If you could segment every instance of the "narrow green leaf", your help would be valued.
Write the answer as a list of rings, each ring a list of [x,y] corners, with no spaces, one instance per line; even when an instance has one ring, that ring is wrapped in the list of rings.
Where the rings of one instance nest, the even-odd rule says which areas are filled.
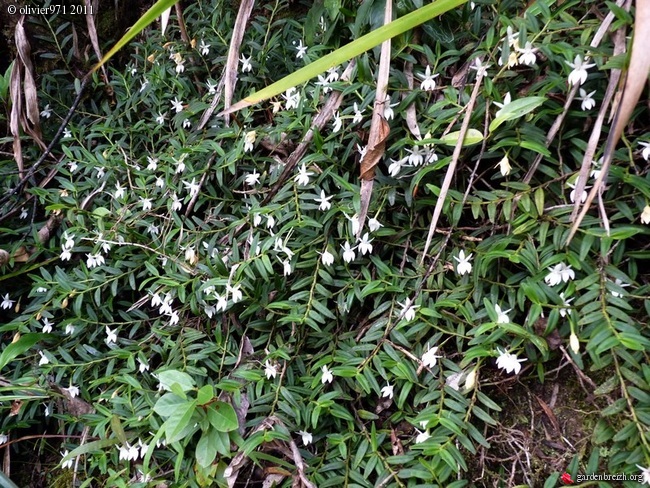
[[[503,107],[495,118],[491,123],[489,127],[489,131],[492,132],[502,124],[507,121],[519,118],[529,113],[541,105],[546,100],[545,97],[526,97],[511,102]]]
[[[0,355],[0,370],[15,358],[29,349],[37,342],[45,336],[43,334],[29,333],[20,337],[17,341],[10,344],[4,349]]]

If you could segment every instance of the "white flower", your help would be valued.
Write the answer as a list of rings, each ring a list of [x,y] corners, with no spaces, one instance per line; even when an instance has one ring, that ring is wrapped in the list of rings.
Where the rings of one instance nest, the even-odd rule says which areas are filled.
[[[394,386],[389,383],[387,383],[387,385],[381,388],[382,397],[391,399],[393,398],[394,390]]]
[[[50,361],[49,360],[42,351],[38,351],[38,352],[41,357],[41,358],[39,361],[39,366],[49,364]]]
[[[116,330],[111,330],[107,325],[105,328],[106,336],[107,336],[105,340],[106,344],[109,345],[112,343],[116,343],[117,341],[117,334]]]
[[[321,369],[322,373],[321,382],[323,384],[327,383],[331,383],[333,380],[333,376],[332,372],[328,369],[327,365],[323,365]]]
[[[105,171],[104,167],[99,167],[98,169],[97,167],[97,172],[96,177],[99,179],[103,178],[105,175]]]
[[[199,259],[197,254],[193,246],[189,246],[185,249],[185,253],[184,256],[186,261],[193,265],[197,263]]]
[[[458,391],[460,382],[465,372],[461,371],[452,374],[446,378],[445,383],[448,386],[454,390]]]
[[[399,173],[401,169],[403,160],[395,160],[391,158],[391,163],[388,168],[389,175],[393,177],[396,177]]]
[[[593,168],[590,172],[590,177],[595,179],[599,178],[600,174],[602,171],[602,158],[603,160],[602,156],[599,160],[592,160],[591,164]]]
[[[286,101],[286,109],[289,110],[293,108],[298,108],[300,101],[300,93],[296,91],[296,87],[292,87],[287,90],[283,96]]]
[[[336,133],[341,130],[342,126],[342,120],[340,117],[340,113],[337,111],[334,118],[333,125],[333,132]]]
[[[643,160],[644,158],[647,162],[650,158],[650,142],[639,141],[639,144],[643,147],[642,154]]]
[[[213,83],[212,80],[208,80],[206,83],[206,87],[208,88],[208,93],[211,94],[215,94],[216,92],[216,88],[218,85],[217,83]]]
[[[565,317],[569,312],[568,307],[570,306],[570,302],[574,300],[574,298],[565,299],[564,292],[563,292],[559,294],[559,296],[562,300],[563,301],[562,308],[559,309],[559,313],[561,317]]]
[[[103,256],[99,253],[93,254],[88,254],[87,252],[86,257],[87,255],[87,260],[86,264],[89,269],[105,264],[105,260]]]
[[[321,258],[324,265],[328,266],[334,263],[334,255],[331,253],[326,249],[321,255]]]
[[[550,272],[545,278],[545,282],[550,286],[554,286],[563,282],[567,282],[570,280],[575,278],[575,272],[571,268],[571,266],[568,266],[561,262],[553,267],[549,267]]]
[[[146,359],[144,360],[138,358],[138,371],[140,371],[140,373],[144,373],[145,371],[149,371],[149,364]]]
[[[360,111],[356,102],[354,102],[353,107],[354,112],[354,116],[352,122],[354,123],[358,123],[362,121],[363,120],[363,116],[361,111]]]
[[[60,259],[64,261],[70,260],[71,258],[71,254],[70,250],[67,249],[63,249],[62,253],[60,255]]]
[[[180,61],[182,62],[177,62],[176,66],[176,70],[177,74],[183,73],[185,68],[184,65],[184,61]]]
[[[249,152],[253,150],[256,137],[256,131],[253,130],[246,133],[244,137],[244,152]]]
[[[334,197],[332,196],[328,196],[330,197],[325,196],[325,191],[321,189],[320,198],[315,198],[314,200],[320,204],[319,206],[319,210],[323,211],[327,211],[331,208],[331,204],[329,201]]]
[[[507,352],[507,349],[502,351],[497,348],[497,352],[501,355],[497,358],[497,367],[504,370],[508,373],[513,373],[518,374],[522,368],[520,363],[526,361],[526,359],[517,359],[516,355]]]
[[[309,178],[313,173],[307,171],[307,169],[304,163],[300,167],[298,175],[296,175],[294,179],[297,184],[300,185],[304,186],[308,185],[310,180]]]
[[[78,167],[77,163],[73,161],[69,163],[69,168],[70,172],[75,172]]]
[[[172,311],[169,315],[170,319],[169,320],[169,325],[172,326],[178,323],[179,321],[179,315],[177,311]]]
[[[142,205],[142,209],[145,211],[147,210],[151,210],[152,206],[152,200],[148,198],[140,197],[140,201]]]
[[[382,225],[376,218],[370,218],[368,222],[369,231],[374,232],[378,230],[379,230],[379,228],[383,227],[383,223]]]
[[[297,431],[296,433],[301,436],[302,440],[302,441],[305,446],[311,444],[313,440],[313,438],[312,434],[306,431]]]
[[[143,78],[142,82],[141,80],[141,86],[139,90],[139,93],[141,93],[148,87],[149,83],[147,79],[146,78]]]
[[[499,110],[494,114],[498,117],[504,108],[506,106],[512,102],[510,91],[504,96],[503,103],[495,102],[492,103],[498,107],[499,107]]]
[[[275,225],[275,221],[274,217],[270,214],[268,215],[267,216],[267,225],[266,223],[267,229],[271,229]]]
[[[245,57],[242,53],[240,60],[242,67],[241,71],[244,73],[252,71],[252,66],[250,62],[251,56],[247,57]]]
[[[361,147],[358,143],[357,146],[357,152],[358,152],[360,156],[359,158],[359,162],[363,161],[364,158],[367,152],[367,146],[365,146]]]
[[[507,156],[504,156],[498,163],[494,168],[499,167],[501,173],[504,177],[508,175],[512,169]]]
[[[581,88],[579,89],[580,97],[577,99],[581,101],[581,109],[584,111],[590,110],[595,107],[596,103],[597,102],[593,99],[593,95],[597,92],[593,91],[587,94],[587,92]]]
[[[156,179],[155,186],[161,188],[162,188],[165,186],[165,182],[163,178],[161,177],[157,177]]]
[[[197,195],[200,189],[200,184],[196,182],[194,177],[190,183],[183,181],[183,185],[189,190],[190,196],[194,196]]]
[[[184,119],[182,123],[182,127],[187,129],[187,128],[191,127],[191,122],[188,118]]]
[[[233,303],[237,303],[242,300],[243,296],[241,289],[241,285],[237,284],[239,285],[237,285],[233,287],[229,285],[226,286],[227,292],[231,293]]]
[[[569,85],[582,85],[586,80],[588,76],[587,69],[595,66],[595,63],[589,64],[583,61],[581,55],[576,55],[573,63],[566,61],[564,62],[568,65],[573,69],[569,75],[568,80]]]
[[[431,69],[429,65],[427,65],[424,75],[419,75],[422,79],[420,89],[427,91],[431,91],[435,89],[436,85],[435,79],[439,74],[431,75]]]
[[[268,379],[275,378],[277,374],[277,370],[276,366],[270,363],[269,360],[266,360],[265,365],[265,374],[267,378]]]
[[[372,253],[373,247],[371,243],[373,239],[369,239],[369,234],[365,233],[359,240],[358,248],[361,254],[364,255],[367,253]]]
[[[630,286],[629,284],[626,284],[622,282],[623,281],[618,278],[616,278],[614,283],[620,287],[623,288]],[[623,294],[615,291],[611,291],[611,295],[614,297],[615,297],[619,298],[623,296]]]
[[[71,130],[66,127],[64,130],[63,134],[63,138],[66,139],[73,137],[72,136]]]
[[[253,173],[246,175],[245,179],[245,183],[250,186],[253,186],[259,184],[260,182],[259,180],[260,174],[255,171],[254,169]]]
[[[261,214],[257,213],[258,214],[254,214],[253,221],[253,226],[256,227],[260,225],[262,218]]]
[[[355,214],[351,217],[346,214],[345,215],[347,219],[348,219],[351,224],[352,232],[353,235],[357,235],[359,231],[360,224],[357,213]]]
[[[207,56],[209,54],[210,46],[208,43],[207,45],[203,39],[202,39],[200,44],[199,47],[203,56]]]
[[[75,330],[74,326],[70,323],[69,323],[66,325],[65,332],[66,335],[73,335],[75,331]]]
[[[43,323],[42,332],[45,333],[49,333],[52,331],[52,327],[53,323],[51,323],[47,317],[43,319]]]
[[[181,112],[183,109],[183,105],[182,101],[178,100],[176,96],[173,101],[170,103],[172,103],[172,107],[175,111],[177,113]]]
[[[338,81],[339,78],[338,67],[332,67],[327,70],[327,75],[326,80],[329,82],[333,82]]]
[[[354,250],[357,247],[350,247],[350,245],[348,241],[346,241],[344,246],[342,246],[343,252],[343,258],[346,263],[350,263],[356,258]]]
[[[424,158],[427,154],[425,147],[415,145],[411,150],[407,149],[405,150],[409,153],[408,160],[409,164],[414,166],[418,166],[424,162]]]
[[[326,94],[331,91],[332,91],[332,89],[329,82],[324,76],[320,75],[318,75],[318,81],[314,84],[322,87],[324,95],[325,94]]]
[[[155,120],[156,120],[157,123],[161,125],[165,122],[166,114],[162,114],[160,111]]]
[[[177,163],[175,171],[175,174],[179,174],[183,172],[186,168],[186,166],[184,162],[184,157],[181,157]]]
[[[532,45],[528,40],[523,49],[515,49],[521,54],[519,59],[521,63],[530,66],[536,64],[536,60],[535,49],[533,49]]]
[[[65,249],[69,249],[73,248],[75,244],[74,239],[75,235],[69,235],[68,236],[67,231],[63,233],[62,240],[66,242],[62,242],[62,248]]]
[[[40,112],[40,115],[45,118],[47,118],[49,119],[52,113],[52,111],[50,108],[49,104],[47,104],[44,108],[44,110]]]
[[[72,399],[78,396],[80,392],[79,388],[77,386],[71,385],[67,388],[63,388],[63,390],[66,390]]]
[[[479,58],[475,58],[475,60],[474,65],[470,66],[470,68],[476,70],[477,72],[477,76],[485,76],[487,75],[487,71],[490,67],[491,65],[487,64],[485,65],[484,66]]]
[[[641,474],[642,478],[641,484],[649,484],[650,486],[650,466],[649,468],[645,468],[639,465],[635,465],[641,470]]]
[[[463,249],[459,253],[458,257],[453,258],[458,262],[457,269],[458,274],[462,275],[470,273],[472,269],[472,266],[470,262],[473,254],[471,253],[466,257]]]
[[[61,469],[70,469],[74,466],[73,465],[74,458],[70,458],[61,464]],[[66,450],[62,452],[61,453],[62,459],[66,457],[69,453],[69,452],[70,451]]]
[[[576,334],[572,332],[570,335],[569,342],[570,347],[574,354],[578,354],[580,350],[580,343],[578,338]]]
[[[302,59],[306,53],[307,51],[307,46],[302,45],[302,40],[299,40],[298,44],[296,47],[297,52],[296,54],[296,58],[298,59]]]
[[[283,263],[283,272],[284,276],[287,276],[291,274],[292,273],[291,264],[289,260],[284,260]]]
[[[424,366],[430,368],[434,367],[437,363],[437,359],[443,357],[436,355],[439,348],[437,346],[432,348],[427,345],[427,351],[423,354],[421,359]]]
[[[390,120],[394,118],[394,112],[392,108],[398,105],[398,103],[392,104],[390,104],[391,100],[391,96],[387,94],[385,99],[384,106],[384,117],[386,120]]]
[[[118,199],[122,198],[125,194],[125,192],[126,188],[121,186],[119,182],[115,185],[116,190],[114,194],[114,198],[117,199]]]
[[[172,195],[172,211],[176,211],[181,210],[182,206],[182,202],[181,202],[175,192]]]
[[[147,160],[148,164],[147,166],[147,170],[154,171],[158,168],[157,167],[158,159],[150,156],[147,156]]]
[[[650,224],[650,205],[646,205],[644,208],[640,217],[641,223],[646,224]]]
[[[510,322],[509,318],[507,314],[512,309],[505,310],[505,311],[501,309],[499,305],[495,305],[495,310],[497,314],[497,324],[506,324]]]
[[[576,196],[576,192],[575,185],[571,183],[567,183],[567,187],[568,186],[573,189],[570,193],[570,198],[571,202],[575,202]],[[589,186],[585,186],[585,188],[582,193],[580,199],[583,204],[586,200],[588,196],[588,192],[586,190],[590,188]]]
[[[10,295],[8,293],[4,295],[2,302],[0,306],[3,309],[10,309],[16,301],[10,299]]]
[[[431,436],[427,430],[423,432],[422,432],[417,429],[414,429],[419,433],[416,437],[415,442],[417,444],[422,443],[431,438]]]
[[[398,303],[402,308],[402,312],[399,314],[407,321],[411,321],[415,318],[416,310],[419,306],[417,306],[412,303],[410,298],[406,298],[406,299],[404,304]]]

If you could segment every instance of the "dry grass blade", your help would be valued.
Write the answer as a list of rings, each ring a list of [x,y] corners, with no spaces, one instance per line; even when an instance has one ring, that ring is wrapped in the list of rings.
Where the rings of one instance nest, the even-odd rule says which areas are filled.
[[[213,114],[220,99],[221,90],[224,89],[224,110],[231,108],[233,95],[237,79],[240,47],[244,36],[246,25],[251,14],[254,4],[254,0],[242,0],[235,23],[228,53],[226,65],[216,93],[210,106],[203,115],[197,128],[201,130]],[[230,117],[230,113],[225,113],[224,118],[226,125],[229,125]]]
[[[458,140],[454,149],[453,155],[442,185],[439,194],[422,255],[420,262],[422,264],[426,256],[437,226],[437,222],[439,218],[452,180],[455,173],[460,154],[469,125],[474,106],[476,102],[484,74],[478,71],[471,97],[465,109],[466,112],[461,127]]]
[[[566,242],[567,247],[575,234],[595,197],[601,189],[602,185],[608,174],[614,150],[647,82],[650,71],[650,53],[647,48],[650,44],[650,2],[643,0],[636,3],[636,15],[634,27],[634,37],[630,57],[630,62],[620,102],[615,115],[613,125],[608,137],[604,151],[602,169],[589,194],[582,210],[573,224]]]
[[[421,133],[417,121],[417,116],[415,103],[410,103],[405,110],[405,117],[408,129],[416,139],[421,139]],[[404,74],[407,80],[407,85],[410,91],[414,89],[413,68],[413,64],[408,61],[405,65]],[[402,98],[406,98],[407,93],[403,93]]]
[[[95,23],[95,16],[93,13],[98,11],[99,6],[97,1],[93,2],[92,0],[85,0],[86,10],[86,20],[89,38],[90,38],[93,49],[98,60],[101,60],[103,56],[100,48]],[[103,64],[101,67],[104,79],[107,86],[110,86],[109,81],[105,66]]]
[[[385,104],[390,102],[387,98],[387,92],[391,58],[391,38],[382,43],[378,73],[376,93],[366,153],[360,163],[360,176],[362,181],[360,198],[359,229],[357,233],[357,238],[361,235],[369,207],[372,191],[376,166],[384,155],[386,141],[390,132],[390,128],[383,115]],[[384,26],[392,21],[392,0],[386,0],[384,22]]]
[[[20,59],[16,59],[13,66],[10,78],[10,97],[11,101],[10,124],[10,130],[13,137],[13,153],[21,179],[24,178],[24,167],[22,155],[22,150],[20,136],[20,115],[22,111],[22,99],[21,84],[23,65]]]

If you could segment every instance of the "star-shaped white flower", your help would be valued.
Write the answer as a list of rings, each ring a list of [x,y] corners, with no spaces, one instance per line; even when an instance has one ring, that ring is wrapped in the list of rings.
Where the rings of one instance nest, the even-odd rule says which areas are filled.
[[[3,297],[2,304],[1,302],[0,307],[3,309],[8,309],[12,308],[12,307],[15,302],[15,300],[10,300],[10,296],[7,292]]]
[[[427,65],[424,75],[419,75],[422,79],[420,89],[427,91],[431,91],[435,89],[436,85],[435,78],[440,75],[436,74],[432,75],[431,73],[431,69],[429,65]]]
[[[492,103],[500,109],[494,114],[498,117],[504,108],[506,106],[512,102],[512,100],[510,92],[509,92],[504,96],[503,103],[495,102]]]
[[[329,266],[334,263],[334,255],[331,253],[326,249],[323,253],[318,253],[321,254],[321,258],[324,265]]]
[[[321,382],[323,384],[327,383],[331,383],[333,380],[333,375],[332,373],[327,366],[328,365],[323,365],[321,369],[322,373]]]
[[[152,208],[152,199],[148,198],[141,197],[140,200],[142,207],[143,211],[151,210]]]
[[[242,67],[241,69],[243,73],[252,71],[252,66],[250,62],[251,56],[247,57],[245,57],[242,53],[240,60]]]
[[[363,119],[363,115],[361,111],[360,111],[356,102],[354,102],[353,107],[354,112],[354,116],[352,122],[354,123],[358,123],[362,121]]]
[[[513,373],[518,374],[522,368],[520,363],[526,361],[526,359],[517,359],[517,356],[514,354],[508,353],[506,349],[502,351],[497,348],[497,352],[501,355],[497,358],[497,367],[504,370],[508,373]]]
[[[473,255],[471,252],[468,256],[465,256],[464,250],[460,250],[458,257],[453,256],[457,263],[457,270],[458,274],[462,276],[462,275],[467,274],[471,272],[472,268],[470,261]]]
[[[497,314],[497,324],[506,324],[510,322],[510,320],[507,314],[507,313],[511,311],[511,309],[506,310],[502,310],[499,305],[495,305],[495,310]]]
[[[297,434],[301,436],[302,440],[302,441],[305,446],[311,444],[313,440],[313,438],[312,434],[306,431],[301,430],[296,432]]]
[[[260,174],[255,171],[254,169],[253,173],[251,173],[245,176],[245,183],[250,186],[254,186],[260,183],[259,176],[260,178]]]
[[[116,330],[111,330],[107,325],[105,328],[106,336],[107,336],[105,340],[106,344],[109,345],[112,343],[116,343],[117,341],[117,334]]]
[[[354,251],[356,248],[356,246],[352,248],[347,240],[344,245],[341,246],[343,250],[343,258],[346,263],[350,263],[354,260],[356,256]]]
[[[196,182],[194,177],[190,183],[183,181],[184,186],[189,190],[190,196],[194,196],[197,195],[200,189],[200,184]]]
[[[204,40],[202,39],[199,46],[200,51],[203,56],[207,56],[209,54],[210,48],[210,44],[206,44]]]
[[[573,298],[566,299],[564,293],[565,292],[563,292],[559,294],[559,296],[563,302],[562,304],[562,308],[559,309],[559,313],[561,317],[565,317],[569,312],[568,307],[570,307],[570,303],[575,299]]]
[[[566,61],[564,62],[568,65],[573,69],[569,75],[568,80],[569,85],[582,85],[586,80],[588,76],[587,70],[595,66],[595,63],[589,64],[583,61],[582,57],[580,55],[576,55],[573,63]]]
[[[335,114],[333,124],[333,132],[336,133],[340,131],[343,123],[339,113],[338,110]]]
[[[408,321],[412,321],[415,317],[416,313],[416,309],[420,307],[413,304],[410,298],[406,298],[404,304],[398,303],[402,309],[400,316],[403,316],[404,320]]]
[[[553,267],[549,267],[550,272],[545,278],[545,282],[550,286],[554,286],[563,282],[567,282],[570,280],[575,278],[575,272],[571,268],[571,266],[568,266],[561,262]]]
[[[319,210],[324,211],[328,211],[331,207],[331,205],[330,200],[334,197],[332,196],[326,196],[324,190],[321,190],[319,198],[315,198],[314,200],[319,203]]]
[[[175,111],[177,113],[181,112],[183,109],[183,105],[182,101],[178,100],[176,96],[173,101],[170,103],[172,103],[172,107]]]
[[[308,48],[302,44],[302,40],[299,40],[298,44],[296,47],[297,52],[296,54],[296,58],[298,59],[302,59],[306,53]]]
[[[635,465],[641,470],[641,478],[642,476],[641,484],[649,484],[650,486],[650,466],[649,468],[645,468],[639,465]]]
[[[371,243],[373,239],[369,239],[369,234],[365,233],[359,240],[358,248],[361,254],[364,255],[367,253],[372,253],[373,247]]]
[[[43,323],[42,332],[45,333],[49,333],[52,331],[52,327],[54,324],[46,317],[44,318],[43,319]]]
[[[593,95],[597,92],[595,91],[588,93],[583,89],[581,87],[579,90],[580,96],[576,98],[581,101],[581,109],[584,111],[590,110],[594,108],[597,102],[593,99]]]
[[[499,169],[501,173],[504,177],[508,175],[512,169],[507,156],[505,156],[498,162],[496,167],[499,167]]]
[[[384,226],[375,218],[371,218],[368,222],[369,231],[374,232],[380,229],[380,228]]]
[[[276,366],[270,363],[269,360],[266,360],[265,367],[265,374],[267,378],[268,379],[275,378],[277,374],[277,370]]]
[[[382,399],[383,398],[387,398],[392,399],[394,394],[394,386],[389,383],[387,383],[387,385],[381,388]]]
[[[531,42],[527,41],[524,47],[520,49],[518,48],[515,50],[520,54],[519,59],[521,63],[530,66],[536,64],[536,57],[535,53],[536,49],[533,48]]]
[[[431,348],[427,344],[427,351],[423,354],[421,359],[422,363],[425,367],[433,368],[437,363],[437,359],[443,357],[436,355],[439,348],[436,346]]]
[[[300,168],[299,171],[298,175],[296,175],[294,179],[297,184],[303,186],[305,186],[309,184],[310,179],[309,177],[314,174],[312,173],[307,171],[306,165],[303,163]]]
[[[650,224],[650,205],[646,205],[643,210],[641,214],[640,219],[641,223],[646,224]]]

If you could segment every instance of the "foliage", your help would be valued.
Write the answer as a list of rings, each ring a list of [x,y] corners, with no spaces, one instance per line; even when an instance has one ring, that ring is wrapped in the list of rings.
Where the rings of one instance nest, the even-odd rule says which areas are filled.
[[[229,1],[190,4],[183,14],[192,44],[184,44],[172,21],[165,38],[153,27],[132,46],[129,66],[112,68],[107,83],[95,73],[92,93],[81,103],[49,167],[37,172],[38,181],[3,207],[2,247],[15,257],[22,245],[31,254],[28,263],[13,258],[0,277],[3,349],[2,432],[12,435],[47,422],[47,431],[70,436],[61,446],[63,472],[80,455],[77,474],[84,486],[222,486],[253,474],[252,463],[288,487],[293,481],[318,486],[467,486],[480,482],[475,453],[491,448],[487,433],[499,428],[505,406],[498,389],[516,374],[529,385],[553,381],[560,360],[599,380],[592,390],[600,413],[587,449],[564,468],[571,475],[600,472],[636,474],[649,464],[650,352],[647,226],[638,221],[650,197],[650,181],[640,142],[648,141],[647,121],[639,110],[620,147],[601,202],[612,230],[607,235],[596,209],[567,249],[563,245],[571,224],[571,191],[596,113],[573,102],[557,137],[545,140],[571,88],[566,82],[577,54],[596,63],[583,87],[600,105],[611,70],[622,65],[608,37],[597,47],[588,47],[607,10],[600,2],[537,2],[526,10],[513,1],[469,3],[394,39],[389,95],[383,110],[391,129],[384,159],[377,172],[367,228],[355,229],[360,203],[359,159],[366,140],[375,93],[376,51],[359,56],[351,81],[343,81],[340,68],[272,101],[234,114],[231,125],[214,116],[203,130],[194,129],[212,101],[225,61],[235,14]],[[236,96],[242,98],[383,24],[383,3],[371,0],[291,5],[281,0],[257,6],[245,35]],[[73,50],[72,27],[54,16],[49,23],[61,25],[57,52],[42,54],[62,67],[40,75],[43,133],[51,138],[71,104],[79,84],[67,70]],[[486,69],[459,164],[429,256],[419,265],[429,224],[477,70]],[[287,162],[332,91],[342,91],[344,101],[331,123],[316,132],[307,154],[285,182],[280,178]],[[518,482],[555,487],[560,470],[522,473]],[[21,179],[3,153],[0,170],[10,188]],[[608,3],[616,17],[613,28],[629,28],[632,15]],[[42,243],[37,231],[53,220],[61,222]],[[399,16],[423,5],[415,0],[396,4]],[[40,150],[33,144],[24,160],[37,159]],[[539,155],[543,156],[537,170],[525,177]]]

